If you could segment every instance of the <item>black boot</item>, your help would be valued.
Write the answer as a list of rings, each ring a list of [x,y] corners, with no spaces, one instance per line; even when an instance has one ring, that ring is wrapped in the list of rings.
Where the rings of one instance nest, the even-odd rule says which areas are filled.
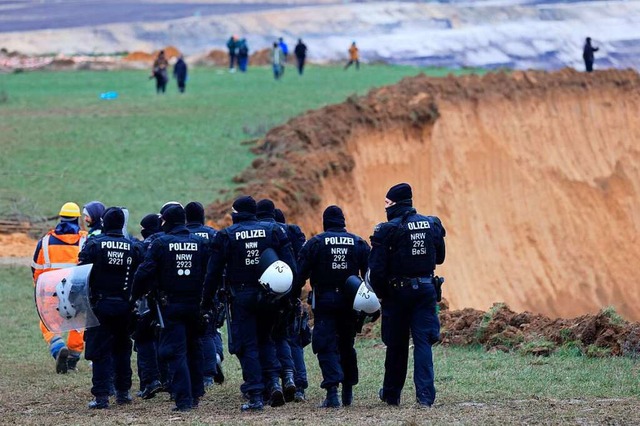
[[[66,374],[68,370],[68,363],[69,351],[66,346],[59,351],[56,357],[56,373],[61,374]]]
[[[132,402],[132,398],[128,390],[123,390],[125,391],[116,391],[116,402],[118,405],[122,405],[129,404]]]
[[[289,370],[285,370],[283,381],[284,395],[284,400],[287,402],[293,402],[295,398],[296,390],[296,386],[295,384],[293,371]]]
[[[158,380],[154,380],[154,381],[150,383],[141,391],[139,396],[143,399],[150,399],[152,398],[159,392],[163,389],[163,387],[162,383]]]
[[[320,407],[325,408],[340,408],[340,402],[338,396],[338,391],[337,386],[333,386],[327,389],[327,394],[326,398],[320,406]]]
[[[351,405],[353,401],[353,388],[351,385],[347,385],[343,384],[342,389],[342,405],[346,407]]]
[[[283,391],[278,378],[274,378],[271,383],[269,390],[269,405],[272,407],[278,407],[284,405],[285,403]]]
[[[261,395],[250,395],[249,398],[248,402],[244,403],[241,407],[241,411],[261,411],[263,408],[263,400]]]
[[[90,409],[107,409],[109,406],[109,401],[108,397],[96,397],[93,401],[89,402],[88,407]]]
[[[301,388],[299,388],[298,390],[297,388],[294,398],[295,402],[304,402],[306,399],[305,394],[305,390]]]

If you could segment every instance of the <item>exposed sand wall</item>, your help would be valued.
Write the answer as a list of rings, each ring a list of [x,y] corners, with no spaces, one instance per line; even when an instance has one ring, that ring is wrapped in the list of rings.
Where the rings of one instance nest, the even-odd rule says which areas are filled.
[[[445,293],[453,308],[486,308],[496,301],[505,301],[513,308],[566,317],[597,311],[603,306],[613,305],[628,319],[640,320],[640,270],[635,266],[640,258],[638,239],[640,220],[640,151],[637,144],[640,139],[640,77],[635,72],[605,72],[588,75],[564,70],[557,73],[518,73],[436,80],[420,76],[337,106],[311,113],[269,133],[259,148],[266,156],[240,177],[245,192],[270,197],[288,207],[287,212],[308,233],[320,232],[322,208],[335,202],[345,209],[349,229],[368,238],[375,224],[384,220],[383,199],[389,186],[402,181],[411,182],[418,211],[440,216],[447,230],[448,260],[439,272],[447,277]],[[285,174],[277,164],[288,164]]]

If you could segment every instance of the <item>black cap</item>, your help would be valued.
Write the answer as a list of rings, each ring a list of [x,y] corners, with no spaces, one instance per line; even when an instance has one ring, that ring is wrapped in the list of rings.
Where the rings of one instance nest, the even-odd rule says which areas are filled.
[[[323,227],[325,231],[331,228],[345,228],[346,224],[344,215],[340,207],[332,205],[327,207],[323,213]]]
[[[256,214],[257,207],[256,202],[251,196],[241,196],[235,200],[232,206],[234,210],[240,213],[245,213]]]
[[[205,218],[204,208],[202,204],[196,201],[194,201],[189,203],[185,206],[186,222],[197,222],[204,225]]]
[[[109,207],[105,212],[102,217],[103,229],[105,233],[116,231],[122,233],[125,221],[125,217],[124,213],[121,208],[117,207]]]
[[[174,225],[184,225],[186,221],[186,216],[184,208],[181,205],[178,204],[169,206],[162,214],[162,218],[167,224]]]
[[[256,214],[258,218],[275,218],[275,206],[272,200],[266,199],[261,199],[257,204],[256,210]]]
[[[386,195],[386,198],[394,202],[399,202],[412,199],[412,190],[410,185],[406,183],[400,183],[390,188]]]
[[[274,211],[274,216],[276,221],[280,223],[286,223],[286,219],[281,209],[276,208]]]

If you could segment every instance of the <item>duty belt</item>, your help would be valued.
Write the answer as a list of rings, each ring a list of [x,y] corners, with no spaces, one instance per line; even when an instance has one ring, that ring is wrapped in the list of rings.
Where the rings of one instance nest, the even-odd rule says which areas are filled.
[[[416,277],[412,278],[404,277],[393,277],[389,282],[393,289],[400,289],[408,287],[412,287],[415,289],[422,285],[429,285],[433,284],[433,277]]]
[[[318,295],[328,293],[339,293],[337,294],[343,293],[344,289],[341,287],[332,287],[324,286],[322,287],[315,287],[314,290]]]

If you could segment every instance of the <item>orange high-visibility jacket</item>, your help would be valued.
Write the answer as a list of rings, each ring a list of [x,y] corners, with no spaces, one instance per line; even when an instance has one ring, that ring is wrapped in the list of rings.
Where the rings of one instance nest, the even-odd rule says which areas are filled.
[[[73,267],[77,265],[79,253],[87,237],[86,231],[81,231],[77,234],[56,234],[54,230],[51,230],[43,237],[36,248],[32,263],[32,268],[34,283],[36,283],[39,276],[44,272],[52,270]]]

